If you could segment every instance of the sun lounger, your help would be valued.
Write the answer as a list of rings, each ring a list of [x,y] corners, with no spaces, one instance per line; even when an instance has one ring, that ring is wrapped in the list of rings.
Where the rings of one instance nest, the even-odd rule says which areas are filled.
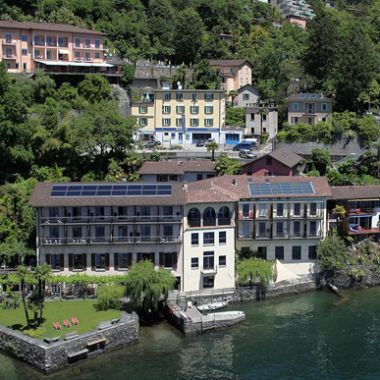
[[[61,326],[60,326],[59,322],[54,322],[53,325],[56,330],[61,330]]]
[[[79,319],[78,321],[77,317],[71,317],[71,320],[74,325],[79,325]]]
[[[70,322],[68,320],[64,320],[63,323],[66,328],[70,328],[71,326]]]

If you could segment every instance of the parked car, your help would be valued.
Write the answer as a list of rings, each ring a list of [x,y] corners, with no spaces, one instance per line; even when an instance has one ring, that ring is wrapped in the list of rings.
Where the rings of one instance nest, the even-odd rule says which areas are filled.
[[[160,144],[162,143],[157,140],[151,140],[149,141],[144,144],[144,148],[148,149],[152,149],[157,148],[155,147],[162,145]]]
[[[205,146],[205,141],[203,140],[198,140],[196,144],[196,147],[201,147]]]
[[[252,150],[256,147],[256,144],[252,141],[242,141],[233,147],[233,151],[240,151],[241,149]]]
[[[245,149],[241,149],[239,152],[239,157],[244,158],[253,159],[257,157],[252,150]]]

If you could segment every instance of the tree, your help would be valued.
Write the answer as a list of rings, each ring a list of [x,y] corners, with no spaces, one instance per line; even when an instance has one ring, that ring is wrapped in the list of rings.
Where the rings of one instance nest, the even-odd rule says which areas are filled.
[[[362,102],[364,104],[366,103],[368,107],[366,111],[371,112],[371,104],[373,103],[377,103],[380,93],[380,86],[378,82],[374,79],[372,79],[367,89],[359,94],[359,96],[358,100]]]
[[[272,281],[274,276],[273,269],[274,262],[266,260],[259,258],[249,258],[237,262],[236,272],[237,274],[239,284],[252,286],[255,283],[259,283],[262,285],[267,286]]]
[[[241,167],[238,161],[225,155],[220,155],[216,161],[215,168],[218,173],[218,175],[232,175],[239,174],[241,170]]]
[[[344,229],[344,225],[346,221],[346,210],[344,206],[342,205],[336,205],[334,209],[332,211],[337,220],[337,224],[338,232],[340,236],[345,236],[347,232],[345,228]]]
[[[28,311],[27,300],[28,291],[27,290],[27,285],[30,280],[30,274],[31,276],[29,269],[25,266],[22,265],[17,268],[17,276],[19,279],[20,286],[21,290],[21,295],[27,326],[30,326],[30,322],[31,323]]]
[[[126,281],[126,293],[131,299],[136,308],[144,315],[157,311],[161,303],[165,303],[168,296],[169,291],[174,288],[175,278],[168,270],[163,269],[155,270],[152,262],[147,260],[142,260],[133,266],[129,272]]]
[[[214,161],[215,159],[215,149],[216,151],[219,147],[219,145],[214,141],[212,141],[207,143],[207,149],[208,153],[210,151],[212,152],[212,156],[211,160]]]
[[[112,99],[111,92],[111,88],[107,80],[102,76],[98,74],[89,74],[83,81],[79,83],[78,87],[78,91],[79,95],[83,96],[88,102],[92,104],[97,102],[108,101]]]
[[[329,271],[334,272],[340,270],[344,268],[346,263],[347,255],[346,253],[347,249],[344,242],[341,238],[336,235],[332,235],[327,237],[322,241],[318,244],[317,251],[318,263],[323,271]]]
[[[225,124],[231,126],[237,126],[244,127],[245,125],[246,109],[243,107],[227,107],[226,110],[226,117]]]
[[[135,66],[131,64],[127,63],[126,63],[122,65],[121,70],[122,71],[121,76],[121,80],[122,82],[125,87],[129,87],[132,83],[134,79],[135,73]]]
[[[36,296],[37,303],[38,305],[39,315],[38,320],[39,318],[39,323],[42,323],[43,312],[45,299],[45,286],[46,282],[49,278],[50,274],[50,266],[46,264],[42,265],[37,265],[34,270],[33,275],[36,280],[37,280],[38,284],[38,286]]]
[[[194,88],[199,89],[220,89],[220,78],[217,73],[215,69],[209,66],[208,60],[202,60],[192,66],[194,70],[193,75],[193,82]]]
[[[312,158],[313,164],[316,170],[318,170],[321,176],[323,176],[326,174],[327,170],[331,163],[331,159],[329,151],[326,149],[316,148],[312,150]]]
[[[238,92],[236,90],[232,90],[228,93],[228,97],[232,98],[231,99],[231,107],[235,106],[234,105],[235,98],[238,96]]]

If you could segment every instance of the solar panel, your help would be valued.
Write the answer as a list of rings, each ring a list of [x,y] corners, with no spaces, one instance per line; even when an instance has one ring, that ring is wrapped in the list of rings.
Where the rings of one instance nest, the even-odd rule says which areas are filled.
[[[172,185],[146,185],[53,185],[50,196],[55,197],[87,197],[110,196],[155,196],[172,195]]]
[[[299,195],[300,194],[315,194],[315,192],[311,182],[294,182],[296,183],[288,182],[282,183],[253,183],[249,184],[249,190],[251,195],[281,195],[285,194],[290,195],[295,194]]]

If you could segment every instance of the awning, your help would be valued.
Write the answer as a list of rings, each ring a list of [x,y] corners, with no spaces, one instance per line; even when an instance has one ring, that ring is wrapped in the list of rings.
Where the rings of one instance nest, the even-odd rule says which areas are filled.
[[[64,61],[43,60],[35,60],[36,62],[41,63],[48,66],[60,66],[81,67],[101,67],[105,68],[110,67],[114,67],[114,65],[108,63],[102,62],[94,63],[96,62],[84,62]]]
[[[69,55],[70,51],[69,53],[69,50],[65,49],[58,49],[58,53],[61,54]]]
[[[277,277],[275,282],[276,284],[283,281],[289,281],[299,279],[299,276],[290,270],[285,267],[280,261],[276,259],[275,268],[275,269],[277,272]]]

